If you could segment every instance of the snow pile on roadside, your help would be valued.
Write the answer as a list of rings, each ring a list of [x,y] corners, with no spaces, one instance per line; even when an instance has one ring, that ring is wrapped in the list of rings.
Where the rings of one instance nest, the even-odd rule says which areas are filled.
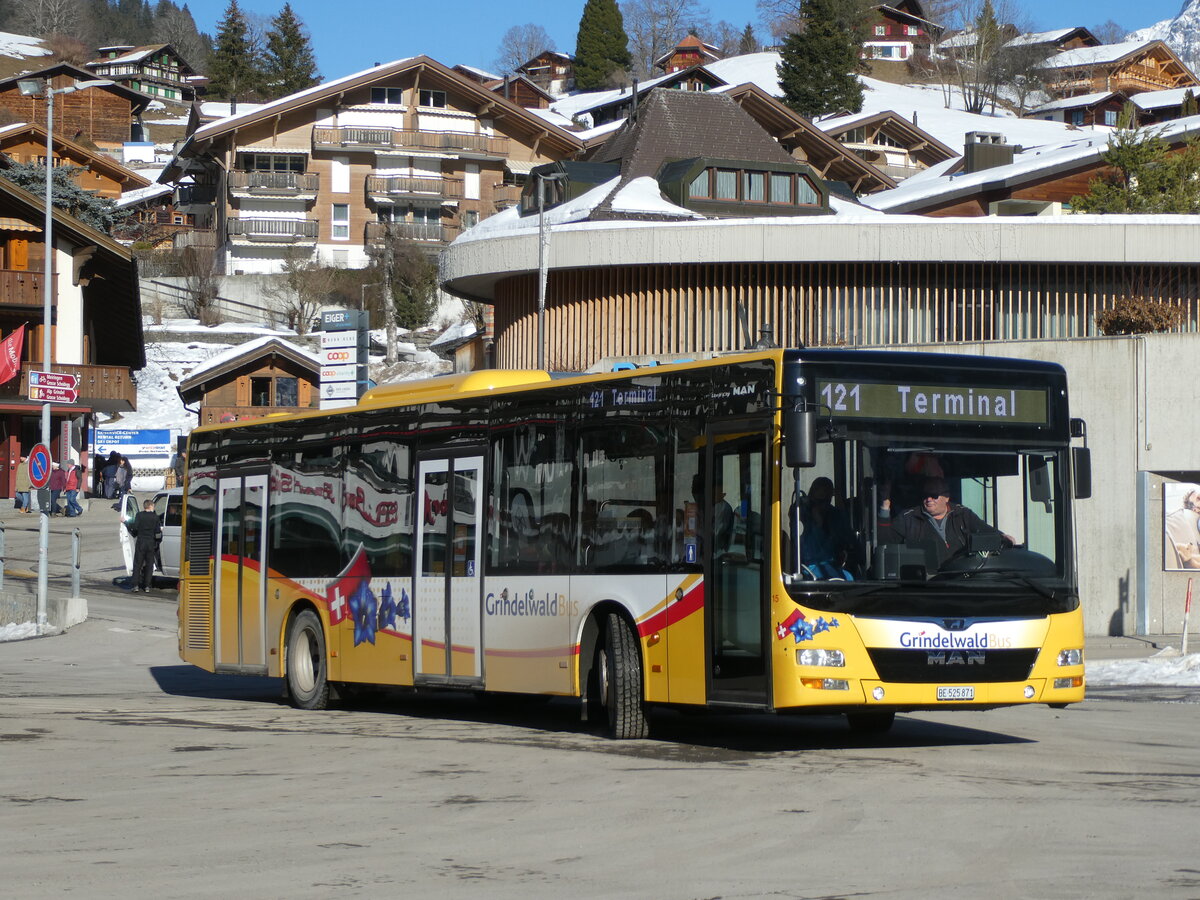
[[[33,637],[37,635],[37,624],[30,622],[26,623],[21,623],[4,625],[0,625],[0,642],[21,640]]]
[[[1186,686],[1200,685],[1200,653],[1190,653],[1183,657],[1176,648],[1167,648],[1155,656],[1143,659],[1117,660],[1085,663],[1086,683],[1091,686],[1153,685]]]

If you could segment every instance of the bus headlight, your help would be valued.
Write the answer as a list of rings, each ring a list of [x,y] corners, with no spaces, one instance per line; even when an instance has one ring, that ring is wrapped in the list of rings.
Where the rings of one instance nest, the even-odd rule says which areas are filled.
[[[844,667],[844,653],[839,650],[833,650],[809,648],[796,650],[797,665],[805,666]]]
[[[1057,659],[1057,666],[1077,666],[1083,663],[1083,649],[1067,649],[1059,652]]]

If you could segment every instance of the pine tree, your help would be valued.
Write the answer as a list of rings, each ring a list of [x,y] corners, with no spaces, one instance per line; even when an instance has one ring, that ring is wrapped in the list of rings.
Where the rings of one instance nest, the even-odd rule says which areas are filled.
[[[748,22],[740,38],[737,51],[738,55],[743,55],[760,52],[761,47],[755,35],[753,27],[751,23]]]
[[[863,68],[861,57],[863,40],[861,6],[852,0],[801,0],[800,11],[803,30],[789,34],[783,46],[778,70],[785,103],[800,114],[810,118],[843,110],[858,112],[863,106],[863,89],[857,75]]]
[[[1088,194],[1072,198],[1071,205],[1074,212],[1133,214],[1200,214],[1200,140],[1190,139],[1175,151],[1155,130],[1130,127],[1128,119],[1123,115],[1121,125],[1110,135],[1108,148],[1102,156],[1109,169],[1103,175],[1090,181]]]
[[[1200,114],[1200,107],[1194,94],[1192,89],[1188,87],[1183,97],[1181,105],[1181,117],[1190,117]]]
[[[256,95],[262,76],[258,50],[251,37],[246,19],[236,0],[231,0],[219,25],[214,49],[208,63],[210,82],[208,92],[211,97],[225,99],[245,98]]]
[[[295,15],[289,3],[285,3],[280,12],[272,21],[271,28],[266,37],[266,47],[264,71],[264,93],[267,99],[282,97],[313,86],[319,83],[316,71],[316,61],[309,36],[303,24]]]
[[[54,207],[64,210],[80,221],[107,234],[127,216],[124,212],[117,210],[115,202],[79,187],[75,179],[83,168],[69,165],[62,165],[53,167],[51,189],[51,200]],[[38,197],[44,197],[45,187],[45,166],[37,163],[13,163],[0,172],[0,176],[23,188]]]
[[[627,71],[632,62],[621,12],[615,0],[587,0],[582,13],[578,30],[574,68],[576,87],[581,90],[594,90],[610,86],[613,73]]]

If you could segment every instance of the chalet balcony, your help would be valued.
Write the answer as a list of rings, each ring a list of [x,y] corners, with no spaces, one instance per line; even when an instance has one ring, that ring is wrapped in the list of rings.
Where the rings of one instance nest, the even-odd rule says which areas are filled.
[[[35,271],[1,269],[0,274],[0,306],[14,306],[42,308],[44,301],[44,279],[42,271]],[[57,298],[58,276],[53,275],[52,297]]]
[[[436,224],[395,222],[390,224],[392,234],[397,238],[421,242],[448,243],[458,236],[460,231],[457,226]],[[380,222],[368,222],[366,228],[366,240],[368,244],[378,244],[386,238],[388,225]]]
[[[234,243],[243,244],[315,244],[318,237],[319,222],[315,220],[286,219],[238,218],[227,220],[227,234]]]
[[[199,425],[216,424],[233,421],[246,421],[264,417],[269,415],[292,414],[311,411],[312,407],[290,406],[268,406],[256,407],[234,406],[216,406],[202,405],[199,412]]]
[[[79,365],[55,363],[47,368],[40,362],[22,364],[20,376],[0,385],[0,402],[10,402],[28,399],[28,380],[30,371],[49,371],[79,376],[79,399],[77,405],[107,412],[127,412],[136,411],[136,387],[129,368],[119,366]],[[41,404],[29,401],[33,407],[40,408]],[[70,408],[70,404],[56,404],[65,408]]]
[[[316,199],[319,185],[318,173],[274,172],[235,170],[229,173],[228,184],[231,196],[239,198],[266,197],[304,199]]]
[[[463,198],[463,182],[458,179],[424,178],[401,176],[368,176],[366,180],[366,191],[368,198],[378,202],[399,199],[420,199],[457,200]]]
[[[338,127],[313,127],[313,149],[362,149],[380,152],[413,151],[480,158],[504,158],[509,154],[509,138],[466,133],[417,131],[400,129],[356,126]]]
[[[187,231],[183,231],[173,236],[173,249],[182,250],[190,248],[205,249],[215,249],[217,245],[216,231],[210,229],[195,229]]]
[[[517,205],[520,200],[522,189],[521,185],[504,184],[494,185],[492,192],[492,197],[493,203],[497,210],[507,209]]]

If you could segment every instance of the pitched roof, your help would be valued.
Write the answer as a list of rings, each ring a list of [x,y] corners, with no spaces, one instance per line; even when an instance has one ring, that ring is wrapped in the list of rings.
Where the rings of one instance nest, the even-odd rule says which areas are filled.
[[[1120,92],[1100,92],[1074,96],[1055,100],[1039,106],[1029,111],[1026,115],[1033,115],[1063,109],[1071,109],[1084,108],[1096,105],[1116,96],[1125,96]]]
[[[713,60],[720,59],[719,47],[706,43],[694,34],[688,34],[672,48],[653,61],[653,65],[658,66],[667,61],[680,50],[696,50],[703,56]]]
[[[876,113],[824,119],[815,124],[824,132],[835,137],[857,127],[875,127],[903,143],[912,152],[924,157],[927,164],[959,156],[959,153],[893,110],[886,110]]]
[[[0,91],[8,90],[16,87],[18,81],[29,79],[44,79],[63,75],[73,77],[77,82],[97,80],[96,73],[62,62],[45,68],[0,80]],[[118,83],[99,85],[88,88],[113,93],[130,101],[133,113],[143,111],[152,100],[149,96],[130,89]]]
[[[311,371],[315,376],[320,370],[320,360],[315,354],[279,337],[268,335],[235,346],[213,356],[195,368],[179,383],[178,390],[185,401],[198,398],[205,383],[230,372],[256,359],[272,355],[280,355]]]
[[[90,170],[103,173],[121,183],[124,191],[127,184],[137,188],[144,187],[152,183],[146,177],[126,167],[107,154],[102,153],[70,139],[54,134],[54,146],[57,152],[65,156],[81,157],[87,161],[87,166]],[[45,126],[35,123],[17,123],[0,127],[0,142],[23,135],[36,136],[37,142],[44,147],[46,139]]]
[[[1131,57],[1145,55],[1156,49],[1164,50],[1176,61],[1183,65],[1176,55],[1164,42],[1157,40],[1149,41],[1130,41],[1114,44],[1104,44],[1092,47],[1081,47],[1051,56],[1039,66],[1044,69],[1062,69],[1114,64]]]

